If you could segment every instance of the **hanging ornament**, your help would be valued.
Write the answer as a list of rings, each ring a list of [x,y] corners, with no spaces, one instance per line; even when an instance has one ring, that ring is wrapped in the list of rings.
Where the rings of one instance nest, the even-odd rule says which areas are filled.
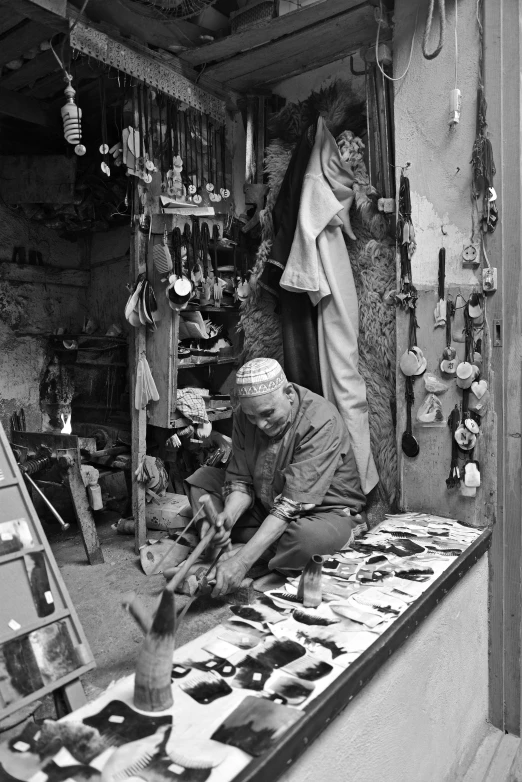
[[[101,170],[106,176],[110,176],[109,157],[109,146],[107,142],[108,138],[108,134],[106,112],[106,102],[105,81],[103,75],[99,81],[101,113],[101,129],[102,143],[99,148],[99,150],[103,158],[101,165]]]
[[[61,113],[64,129],[64,135],[67,142],[75,145],[74,151],[79,156],[83,156],[86,152],[86,148],[81,142],[82,133],[81,132],[81,123],[82,111],[76,104],[74,98],[76,92],[72,87],[72,75],[65,73],[65,79],[67,86],[64,91],[67,99],[66,103],[61,109]]]

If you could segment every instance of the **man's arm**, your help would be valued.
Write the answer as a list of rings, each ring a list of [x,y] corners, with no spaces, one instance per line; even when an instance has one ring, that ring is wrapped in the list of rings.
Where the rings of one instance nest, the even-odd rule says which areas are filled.
[[[214,573],[208,575],[210,579],[215,577],[216,584],[212,593],[212,597],[221,597],[239,586],[250,568],[269,547],[283,534],[288,522],[274,515],[269,514],[254,535],[241,549],[237,554],[216,566]]]

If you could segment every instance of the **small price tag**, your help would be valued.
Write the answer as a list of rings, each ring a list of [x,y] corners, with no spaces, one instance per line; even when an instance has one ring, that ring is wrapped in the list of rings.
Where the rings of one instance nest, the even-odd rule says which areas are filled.
[[[8,626],[14,631],[18,631],[21,627],[21,626],[16,620],[12,619],[8,622]]]
[[[4,532],[0,534],[0,537],[2,541],[8,541],[13,540],[13,536],[12,533],[6,532]]]
[[[44,594],[46,601],[49,604],[53,604],[54,602],[54,600],[52,594],[50,590],[49,590],[44,593]]]
[[[65,767],[75,765],[77,765],[77,761],[65,747],[62,747],[58,752],[53,758],[54,763],[61,767]]]
[[[172,763],[167,769],[173,773],[180,775],[184,773],[185,771],[184,767],[174,763]]]
[[[125,718],[123,716],[119,715],[111,715],[108,719],[109,722],[120,724],[124,722]]]
[[[28,743],[19,740],[13,745],[13,749],[14,749],[19,752],[26,752],[30,750],[30,746]]]

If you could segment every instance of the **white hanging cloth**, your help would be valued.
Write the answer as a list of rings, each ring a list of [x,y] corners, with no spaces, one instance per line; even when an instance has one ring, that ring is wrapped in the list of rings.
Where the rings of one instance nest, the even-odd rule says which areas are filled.
[[[148,362],[145,356],[141,356],[138,361],[136,376],[135,401],[135,407],[137,410],[144,409],[150,401],[159,401],[159,395],[153,378],[150,369]]]
[[[290,255],[280,284],[285,289],[297,292],[308,292],[313,304],[318,306],[318,343],[323,395],[339,409],[347,425],[364,493],[368,494],[379,479],[371,451],[367,401],[365,383],[358,369],[358,301],[350,261],[343,234],[355,239],[350,223],[349,210],[354,198],[353,183],[354,179],[350,164],[342,160],[335,141],[321,116],[318,121],[314,146],[303,182],[298,219]]]

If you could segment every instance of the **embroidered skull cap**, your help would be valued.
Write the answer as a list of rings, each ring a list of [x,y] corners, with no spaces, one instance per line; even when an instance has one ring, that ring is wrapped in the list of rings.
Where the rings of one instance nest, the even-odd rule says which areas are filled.
[[[281,387],[286,381],[286,377],[281,366],[276,360],[268,358],[257,358],[248,362],[237,371],[236,378],[236,389],[239,397],[254,397],[270,393]]]

